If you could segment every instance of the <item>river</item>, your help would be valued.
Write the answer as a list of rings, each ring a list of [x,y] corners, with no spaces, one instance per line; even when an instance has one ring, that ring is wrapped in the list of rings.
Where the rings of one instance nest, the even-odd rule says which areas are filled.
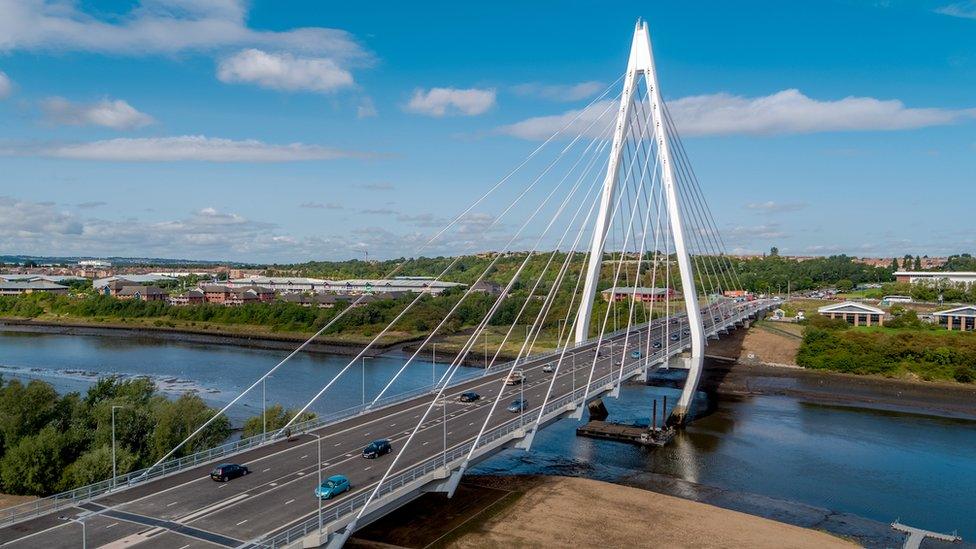
[[[530,453],[511,449],[479,465],[477,472],[558,473],[568,471],[610,481],[620,477],[622,471],[653,472],[727,490],[774,497],[890,523],[897,518],[916,526],[946,532],[957,530],[966,540],[976,539],[976,422],[804,403],[783,396],[720,400],[711,414],[695,422],[666,448],[651,450],[615,443],[575,437],[576,421],[562,419],[541,432]],[[233,347],[105,337],[0,332],[0,373],[5,377],[36,378],[51,382],[59,391],[83,390],[101,374],[149,375],[171,394],[193,389],[213,405],[224,404],[284,356],[283,352]],[[267,401],[300,406],[351,359],[347,357],[317,354],[298,356],[267,382]],[[605,399],[614,421],[647,420],[651,401],[666,394],[672,402],[678,393],[674,389],[627,385],[618,399]],[[312,408],[323,414],[359,404],[363,398],[362,365],[358,363]],[[386,356],[365,361],[365,398],[375,395],[402,363],[402,358]],[[402,392],[424,386],[445,370],[443,365],[424,360],[411,367],[391,392]],[[237,425],[245,417],[261,413],[261,386],[230,414]]]

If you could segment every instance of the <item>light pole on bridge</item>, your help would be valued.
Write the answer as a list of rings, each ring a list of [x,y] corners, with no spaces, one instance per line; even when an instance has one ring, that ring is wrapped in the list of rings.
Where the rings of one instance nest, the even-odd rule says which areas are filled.
[[[318,490],[321,490],[322,484],[322,480],[321,471],[322,467],[321,444],[321,435],[313,432],[308,433],[317,438],[317,455],[318,459],[317,466],[317,477],[318,485],[317,483]],[[322,496],[317,492],[317,504],[318,526],[318,530],[320,537],[323,529],[322,506]]]
[[[80,524],[82,528],[82,549],[87,549],[87,542],[86,525],[83,519],[72,517],[62,515],[58,517],[60,521],[73,522]]]

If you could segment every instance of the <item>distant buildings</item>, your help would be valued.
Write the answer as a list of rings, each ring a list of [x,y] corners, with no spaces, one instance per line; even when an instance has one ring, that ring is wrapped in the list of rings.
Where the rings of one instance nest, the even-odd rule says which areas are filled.
[[[201,286],[200,290],[203,295],[203,302],[224,305],[241,305],[249,303],[267,303],[273,301],[275,297],[275,293],[272,289],[259,286],[251,286],[233,287],[226,285],[215,285],[209,284]]]
[[[115,275],[103,278],[93,280],[93,288],[101,293],[105,293],[103,288],[114,282],[120,282],[126,285],[144,285],[159,282],[177,280],[170,276],[146,274],[133,274],[129,275]]]
[[[106,260],[90,259],[88,260],[81,260],[77,262],[77,266],[85,268],[108,268],[112,267],[112,263]]]
[[[59,294],[67,294],[69,287],[45,280],[11,281],[0,278],[0,295],[16,295],[33,293],[38,292],[45,292]]]
[[[612,287],[602,291],[601,294],[606,301],[623,301],[628,299],[632,299],[642,302],[660,302],[674,297],[675,293],[671,288],[643,287]]]
[[[885,311],[876,307],[857,302],[847,301],[847,302],[832,304],[818,308],[818,314],[833,319],[841,319],[856,326],[862,325],[867,326],[882,326],[884,321]]]
[[[932,313],[932,317],[941,325],[946,326],[948,330],[952,330],[971,331],[976,330],[976,306],[968,305],[943,311]]]
[[[170,293],[160,288],[154,286],[132,285],[127,285],[118,290],[114,295],[119,299],[131,299],[139,301],[166,301]]]
[[[956,271],[897,271],[893,274],[898,282],[914,284],[921,283],[935,285],[941,282],[946,282],[954,284],[959,283],[964,284],[967,288],[976,283],[976,272]]]
[[[250,276],[245,278],[233,279],[227,282],[230,287],[239,287],[257,285],[269,288],[279,293],[322,292],[332,292],[342,294],[351,294],[401,292],[406,292],[439,294],[448,289],[465,285],[459,283],[438,281],[424,277],[399,277],[391,279],[356,279],[332,281],[321,279],[297,277],[280,277]]]

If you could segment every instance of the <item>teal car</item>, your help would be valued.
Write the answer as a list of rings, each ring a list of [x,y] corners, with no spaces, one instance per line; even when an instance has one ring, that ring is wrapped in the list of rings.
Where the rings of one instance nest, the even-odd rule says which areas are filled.
[[[335,475],[330,477],[315,489],[315,496],[321,499],[330,499],[350,489],[350,484],[347,478],[342,475]]]
[[[640,359],[642,355],[640,351],[634,350],[636,351],[632,351],[631,355],[630,355],[632,359]]]

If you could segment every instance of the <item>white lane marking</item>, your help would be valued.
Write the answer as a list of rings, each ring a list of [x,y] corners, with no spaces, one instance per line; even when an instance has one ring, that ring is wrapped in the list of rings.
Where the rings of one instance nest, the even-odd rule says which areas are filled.
[[[106,529],[111,528],[119,524],[119,522],[115,522],[111,524],[110,524],[105,527]]]
[[[279,484],[276,482],[271,482],[269,485],[273,487],[275,487]]]
[[[166,505],[166,507],[170,507],[177,504],[178,502],[177,500]]]
[[[368,466],[364,468],[364,471],[368,470],[372,468],[372,466]]]
[[[296,500],[295,499],[291,499],[285,502],[284,501],[284,505],[287,505],[292,503]]]
[[[190,547],[191,546],[190,544],[186,544],[186,545],[180,547],[179,549],[186,549]]]
[[[392,423],[391,425],[390,423],[390,427],[395,427],[396,425],[396,423]]]
[[[270,468],[266,468],[262,470],[262,473],[265,472],[271,471],[269,470],[272,468],[268,467]]]
[[[299,460],[300,459],[304,459],[308,457],[308,454],[307,454],[300,456]]]
[[[429,444],[429,441],[424,441],[426,442],[423,442],[424,447],[425,446]]]
[[[334,443],[334,447],[337,447],[341,445],[342,443],[340,442],[335,444]]]
[[[235,524],[238,526],[239,526],[247,522],[248,520],[249,519],[245,519]]]
[[[204,507],[184,516],[176,518],[175,522],[189,522],[206,514],[216,511],[250,497],[250,493],[243,493],[208,506]]]
[[[296,475],[302,476],[306,473],[304,471],[300,471],[296,473],[298,474]]]

